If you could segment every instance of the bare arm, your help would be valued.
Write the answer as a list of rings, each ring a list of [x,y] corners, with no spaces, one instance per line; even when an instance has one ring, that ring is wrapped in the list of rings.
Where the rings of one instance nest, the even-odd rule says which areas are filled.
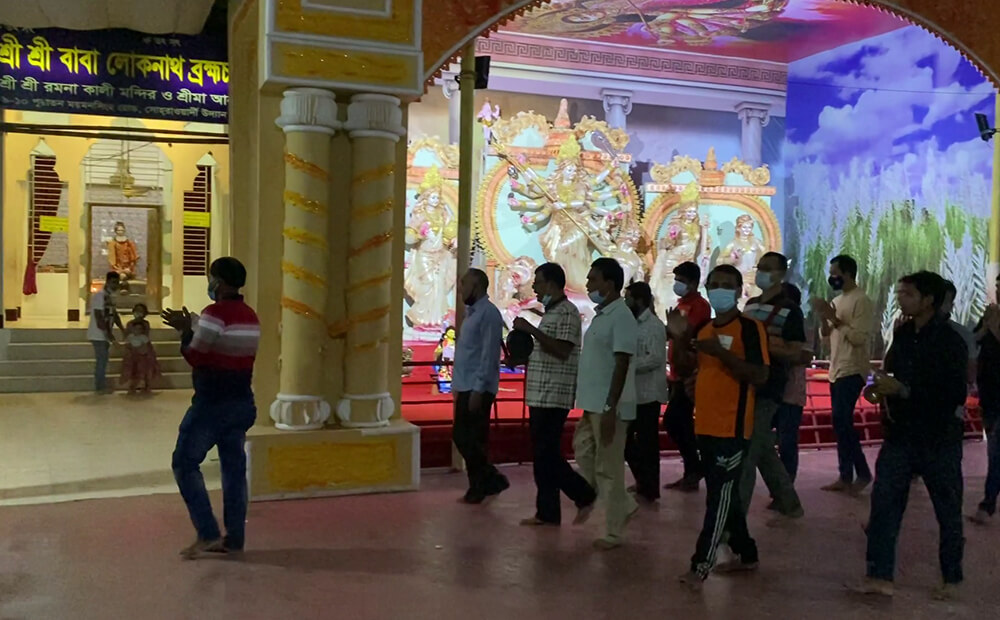
[[[758,364],[746,361],[736,356],[729,351],[721,349],[716,356],[736,378],[742,381],[748,382],[756,386],[761,386],[767,382],[769,375],[769,370],[768,366],[762,364]]]

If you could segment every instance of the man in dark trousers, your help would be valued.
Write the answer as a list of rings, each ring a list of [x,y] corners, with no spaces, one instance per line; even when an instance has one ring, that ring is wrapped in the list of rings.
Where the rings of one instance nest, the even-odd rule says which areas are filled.
[[[742,274],[732,265],[719,265],[710,273],[707,284],[709,298],[716,318],[697,332],[694,343],[696,357],[687,351],[674,360],[688,371],[696,362],[697,374],[695,389],[695,430],[704,465],[707,492],[704,522],[688,572],[681,576],[681,582],[690,589],[698,591],[713,568],[721,572],[753,571],[758,567],[758,549],[748,530],[745,513],[739,499],[744,457],[753,430],[756,390],[766,384],[770,372],[766,330],[760,322],[741,315],[737,302],[743,287]],[[672,336],[688,333],[686,319],[674,311],[668,315],[668,328]],[[725,532],[735,558],[716,568],[717,549]]]
[[[676,349],[689,346],[694,333],[711,320],[711,307],[699,291],[701,284],[701,270],[695,262],[686,262],[677,266],[673,271],[675,278],[674,293],[680,298],[675,309],[685,320],[689,333],[670,336],[668,360],[669,400],[663,419],[664,428],[681,453],[684,469],[683,477],[667,485],[663,488],[689,492],[697,491],[703,474],[694,429],[694,403],[684,384],[692,378],[681,373],[675,362]]]
[[[181,423],[171,467],[197,533],[197,540],[180,553],[187,559],[194,559],[204,552],[243,551],[247,502],[246,459],[244,449],[246,431],[255,423],[256,409],[251,385],[253,367],[260,337],[260,327],[256,314],[243,300],[240,290],[246,283],[246,268],[236,258],[224,257],[211,263],[208,280],[208,293],[212,302],[195,322],[186,308],[179,311],[167,309],[161,314],[164,322],[181,332],[182,353],[191,366],[194,391],[191,405]],[[221,471],[226,535],[223,540],[213,512],[200,467],[212,446],[217,447]]]
[[[851,589],[864,594],[892,595],[898,536],[914,475],[923,479],[933,504],[940,530],[939,554],[943,583],[935,592],[936,598],[949,599],[963,578],[962,561],[964,543],[962,516],[963,483],[961,462],[962,456],[963,421],[955,412],[967,397],[967,348],[965,342],[939,312],[947,291],[943,278],[931,272],[921,272],[901,278],[895,290],[902,315],[912,317],[897,329],[881,370],[876,375],[874,390],[883,405],[884,441],[878,457],[867,533],[866,578]]]
[[[488,298],[489,279],[480,269],[470,269],[461,279],[461,299],[466,305],[465,319],[460,327],[456,344],[452,383],[455,409],[454,414],[453,441],[465,461],[470,487],[462,499],[467,504],[479,504],[509,488],[509,481],[489,462],[488,447],[490,415],[499,387],[499,375],[504,322],[500,312]]]
[[[578,506],[577,522],[584,520],[596,500],[596,492],[584,478],[572,468],[562,453],[562,441],[565,423],[575,401],[582,332],[580,311],[565,295],[566,276],[561,266],[547,262],[536,269],[533,287],[539,301],[546,310],[537,328],[522,317],[515,318],[513,329],[532,335],[536,343],[528,361],[525,389],[525,401],[528,406],[531,437],[534,450],[533,473],[537,490],[535,516],[523,519],[521,524],[527,526],[559,525],[561,521],[560,491],[564,493]]]
[[[984,428],[987,438],[987,447],[988,461],[984,497],[970,520],[977,525],[986,525],[992,521],[997,508],[997,500],[1000,495],[1000,418],[1000,308],[995,304],[990,304],[976,328],[975,336],[980,348],[977,369],[977,384]],[[1000,277],[996,281],[997,293],[1000,294]]]

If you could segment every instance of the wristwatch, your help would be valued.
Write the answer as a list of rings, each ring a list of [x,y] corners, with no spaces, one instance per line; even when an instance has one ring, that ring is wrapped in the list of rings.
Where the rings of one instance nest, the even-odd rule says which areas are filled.
[[[609,404],[605,404],[604,409],[603,407],[602,413],[608,413],[612,412],[614,408]]]

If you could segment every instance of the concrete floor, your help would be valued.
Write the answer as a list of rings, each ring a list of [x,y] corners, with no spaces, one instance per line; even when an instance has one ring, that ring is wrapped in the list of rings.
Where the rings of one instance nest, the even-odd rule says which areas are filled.
[[[290,618],[530,620],[534,619],[701,618],[984,618],[997,612],[999,523],[995,529],[967,529],[966,581],[959,603],[933,603],[928,594],[937,581],[936,526],[925,491],[916,488],[905,520],[895,601],[875,602],[845,593],[840,584],[864,574],[864,538],[860,526],[867,513],[867,498],[857,499],[817,491],[835,471],[834,452],[805,452],[798,485],[808,514],[802,521],[784,529],[766,528],[765,498],[758,493],[749,522],[763,555],[759,573],[737,577],[712,577],[700,596],[681,591],[675,578],[686,569],[702,516],[704,495],[666,495],[657,508],[646,509],[631,523],[627,547],[607,553],[592,552],[590,543],[600,530],[600,514],[580,528],[525,529],[516,523],[532,513],[533,489],[529,467],[506,468],[514,486],[490,505],[471,507],[456,503],[464,482],[458,474],[427,475],[419,493],[252,504],[248,528],[248,550],[244,557],[182,562],[176,552],[194,536],[179,497],[164,495],[0,508],[0,618],[61,619],[141,618],[145,619]],[[983,484],[984,445],[970,442],[966,448],[967,506],[974,506]],[[106,433],[120,432],[125,415],[110,413]],[[664,479],[677,475],[677,461],[664,460]],[[169,451],[169,447],[136,445],[133,449]],[[17,457],[4,453],[4,468],[16,463]]]
[[[149,397],[129,397],[121,393],[107,396],[88,394],[0,394],[0,505],[27,504],[177,492],[169,466],[177,429],[190,400],[190,391],[178,390],[156,393]],[[208,467],[206,471],[207,484],[213,488],[220,488],[218,467]],[[218,460],[213,450],[208,459]]]

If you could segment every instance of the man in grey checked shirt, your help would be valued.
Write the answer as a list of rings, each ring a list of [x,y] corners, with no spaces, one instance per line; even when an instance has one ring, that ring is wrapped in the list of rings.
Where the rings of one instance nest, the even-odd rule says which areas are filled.
[[[522,520],[524,526],[560,525],[561,520],[560,492],[565,493],[579,509],[575,523],[585,521],[596,499],[596,492],[584,478],[571,467],[561,453],[561,442],[566,420],[575,400],[582,329],[579,310],[564,294],[566,279],[564,271],[558,264],[545,263],[536,270],[533,288],[545,312],[537,329],[521,316],[514,320],[513,328],[534,337],[536,344],[529,359],[526,379],[525,400],[529,408],[531,436],[534,450],[533,474],[537,489],[535,516]]]

